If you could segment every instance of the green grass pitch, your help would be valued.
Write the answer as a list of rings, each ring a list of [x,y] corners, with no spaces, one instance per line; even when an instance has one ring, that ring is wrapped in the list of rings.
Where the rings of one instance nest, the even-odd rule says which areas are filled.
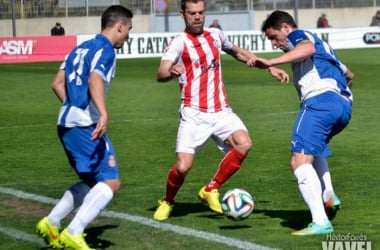
[[[327,236],[295,237],[290,235],[290,231],[306,226],[310,219],[309,212],[300,195],[289,164],[289,140],[293,122],[299,106],[293,84],[281,85],[264,70],[250,69],[225,55],[222,60],[226,86],[231,106],[246,124],[255,145],[240,170],[220,189],[221,194],[232,188],[239,187],[248,190],[255,198],[255,211],[246,221],[234,222],[222,216],[215,216],[197,198],[197,191],[210,180],[222,156],[211,141],[196,158],[194,165],[176,199],[177,203],[170,218],[161,225],[176,226],[200,232],[206,232],[272,248],[290,249],[320,249]],[[115,147],[119,161],[122,184],[122,188],[106,210],[150,219],[159,199],[163,197],[168,170],[175,160],[174,148],[178,118],[179,96],[177,81],[161,84],[154,80],[160,58],[148,59],[127,59],[118,61],[116,77],[110,89],[107,101],[110,119],[108,133]],[[46,197],[58,199],[66,188],[78,179],[69,166],[56,134],[56,121],[60,104],[50,88],[50,84],[60,63],[33,63],[28,64],[0,65],[1,82],[0,87],[0,159],[1,165],[0,188],[8,188]],[[365,235],[375,249],[380,248],[380,180],[380,135],[379,131],[380,115],[380,87],[379,83],[380,49],[338,50],[339,58],[355,72],[353,116],[350,125],[331,142],[332,156],[329,161],[336,192],[342,201],[342,209],[333,222],[335,234]],[[212,249],[219,250],[236,248],[226,244],[174,232],[128,220],[101,216],[87,228],[89,245],[98,249]],[[48,213],[52,205],[0,193],[0,229],[8,230],[13,237],[0,232],[0,249],[44,249],[34,240],[27,240],[19,234],[33,235],[36,222]],[[290,73],[290,67],[286,65],[282,67]],[[265,58],[275,54],[263,54]]]

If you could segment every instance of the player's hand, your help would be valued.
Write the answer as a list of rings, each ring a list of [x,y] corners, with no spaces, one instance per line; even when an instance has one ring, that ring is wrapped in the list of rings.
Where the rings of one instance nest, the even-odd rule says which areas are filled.
[[[258,57],[253,57],[249,59],[246,63],[249,67],[254,67],[255,66],[255,62],[257,58]]]
[[[173,76],[178,77],[183,73],[185,72],[185,70],[184,66],[179,64],[176,64],[172,66],[170,70],[170,74]]]
[[[277,68],[273,67],[269,67],[268,70],[272,76],[279,80],[282,84],[289,83],[289,75],[284,70]]]
[[[345,76],[347,81],[347,85],[351,90],[353,83],[354,75],[348,68],[345,73]]]
[[[270,61],[270,60],[263,58],[257,57],[253,57],[247,61],[247,65],[250,67],[255,67],[259,68],[264,69],[271,67],[272,65]]]
[[[107,117],[105,116],[100,116],[100,117],[96,126],[94,130],[91,135],[91,140],[95,140],[100,138],[106,133],[107,129]]]
[[[257,58],[255,61],[254,67],[261,68],[261,69],[265,69],[271,67],[272,65],[270,61],[270,60],[263,58]]]

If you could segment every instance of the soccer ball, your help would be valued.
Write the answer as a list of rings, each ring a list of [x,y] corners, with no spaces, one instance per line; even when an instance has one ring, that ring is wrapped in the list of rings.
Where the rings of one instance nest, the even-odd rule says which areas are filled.
[[[246,219],[250,216],[253,211],[254,207],[254,201],[251,195],[246,191],[240,188],[236,188],[230,190],[226,192],[222,199],[222,209],[226,217],[233,220],[242,220]]]

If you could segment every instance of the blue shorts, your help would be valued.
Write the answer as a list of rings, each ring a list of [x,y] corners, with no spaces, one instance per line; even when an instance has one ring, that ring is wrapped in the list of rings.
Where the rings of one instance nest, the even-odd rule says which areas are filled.
[[[351,102],[335,92],[327,92],[305,100],[302,104],[293,128],[291,146],[291,152],[300,152],[304,151],[305,154],[323,158],[330,156],[331,153],[328,144],[331,138],[343,130],[348,124],[351,118],[352,108]]]
[[[91,141],[91,134],[95,127],[96,126],[84,127],[79,127],[67,128],[58,126],[58,134],[69,160],[70,164],[74,168],[80,179],[86,182],[97,182],[114,179],[119,179],[119,175],[116,155],[112,144],[106,135],[99,139]]]

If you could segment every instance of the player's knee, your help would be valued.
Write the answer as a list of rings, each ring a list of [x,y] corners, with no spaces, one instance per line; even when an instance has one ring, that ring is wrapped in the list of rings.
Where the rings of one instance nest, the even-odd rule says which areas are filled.
[[[192,167],[185,164],[180,164],[182,165],[177,165],[176,169],[178,174],[178,175],[182,176],[186,176],[189,171],[191,168]]]
[[[253,145],[251,140],[249,138],[247,139],[241,143],[240,142],[237,146],[237,150],[244,155],[247,155],[250,150],[251,149]]]
[[[300,153],[293,153],[292,157],[291,158],[290,164],[293,171],[294,171],[300,166],[304,164],[312,164],[314,159],[314,157],[310,155],[306,155],[302,152]]]
[[[120,190],[121,184],[120,180],[119,179],[116,179],[112,180],[108,180],[103,182],[108,185],[110,187],[114,194],[115,194]]]
[[[244,144],[244,148],[246,151],[247,154],[249,150],[253,147],[253,143],[251,139],[248,139],[246,143]]]
[[[193,155],[177,155],[176,169],[178,174],[181,176],[186,176],[188,172],[189,172],[192,167],[193,159]]]

